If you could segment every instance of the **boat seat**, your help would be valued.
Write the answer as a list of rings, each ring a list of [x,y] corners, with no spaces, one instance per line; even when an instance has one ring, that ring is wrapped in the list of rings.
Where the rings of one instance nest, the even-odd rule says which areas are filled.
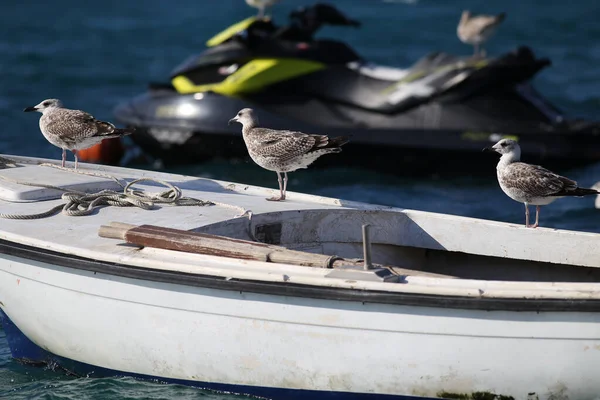
[[[64,191],[52,187],[60,187],[68,190],[92,193],[104,190],[113,190],[122,191],[121,185],[108,177],[94,176],[75,173],[43,165],[27,165],[17,164],[13,167],[0,169],[0,200],[11,202],[31,202],[60,199]],[[46,185],[46,187],[32,186],[24,184]]]

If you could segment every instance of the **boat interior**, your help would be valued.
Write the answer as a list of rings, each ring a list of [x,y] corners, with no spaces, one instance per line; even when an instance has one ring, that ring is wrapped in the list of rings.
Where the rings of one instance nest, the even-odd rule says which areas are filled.
[[[305,252],[339,256],[348,259],[364,260],[364,240],[362,225],[368,225],[368,239],[370,243],[372,263],[404,273],[452,278],[507,281],[574,282],[600,282],[600,269],[593,266],[594,259],[598,262],[598,254],[584,255],[580,253],[581,261],[571,258],[574,247],[568,248],[575,238],[560,231],[541,228],[537,231],[512,225],[462,218],[450,218],[434,214],[377,210],[327,209],[323,210],[299,210],[259,214],[253,217],[252,229],[248,229],[247,222],[239,219],[212,224],[193,230],[197,232],[219,235],[237,239],[259,241]],[[578,235],[578,251],[584,251],[597,239],[593,234]],[[526,245],[536,240],[536,247]],[[541,239],[542,235],[548,235],[552,238]],[[573,265],[580,262],[587,265]]]

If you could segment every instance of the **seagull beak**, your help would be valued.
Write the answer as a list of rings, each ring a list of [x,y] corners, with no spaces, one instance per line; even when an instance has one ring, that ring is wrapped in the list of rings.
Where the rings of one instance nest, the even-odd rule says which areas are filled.
[[[235,117],[233,118],[228,121],[228,125],[234,124],[233,123],[238,121],[237,118],[238,117]]]
[[[25,112],[30,112],[37,111],[37,108],[35,107],[28,107],[23,110]]]
[[[487,147],[483,148],[482,152],[495,152],[495,149],[492,147]]]

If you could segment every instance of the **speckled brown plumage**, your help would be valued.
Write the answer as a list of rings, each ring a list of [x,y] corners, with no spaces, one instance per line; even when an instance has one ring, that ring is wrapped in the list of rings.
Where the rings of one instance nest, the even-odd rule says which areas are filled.
[[[499,184],[504,193],[514,200],[525,204],[526,213],[526,227],[538,227],[540,206],[549,204],[559,198],[569,196],[581,196],[599,194],[595,189],[580,188],[576,181],[556,174],[540,166],[527,164],[519,161],[521,152],[520,147],[515,140],[503,139],[489,149],[502,155],[497,167],[497,175]],[[529,225],[529,205],[536,205],[536,221],[534,225]]]
[[[512,191],[519,191],[523,193],[523,197],[529,199],[529,201],[538,197],[555,196],[576,195],[577,188],[577,182],[562,176],[556,174],[540,166],[527,164],[520,162],[515,162],[506,166],[498,176],[502,186]]]
[[[62,103],[57,99],[48,99],[43,101],[35,107],[28,107],[23,111],[37,111],[42,113],[39,123],[40,129],[46,139],[52,144],[63,149],[62,165],[64,167],[66,156],[65,150],[69,150],[73,152],[75,156],[75,167],[77,168],[78,161],[77,156],[77,150],[85,149],[93,146],[105,139],[113,138],[123,136],[132,133],[132,129],[118,129],[111,123],[95,119],[92,115],[83,111],[63,108]]]
[[[329,153],[337,153],[341,151],[340,146],[346,143],[348,139],[341,137],[332,139],[324,135],[307,134],[299,132],[281,130],[281,131],[257,127],[249,128],[243,127],[243,136],[249,152],[252,159],[263,168],[277,172],[291,172],[302,168],[306,168],[320,156]]]
[[[280,197],[268,200],[284,200],[287,186],[287,173],[299,169],[306,168],[322,155],[342,152],[341,146],[348,142],[348,138],[343,136],[330,138],[326,135],[307,134],[301,132],[263,128],[258,126],[258,119],[252,109],[242,109],[230,122],[240,122],[243,126],[242,135],[250,156],[255,163],[264,168],[277,173],[280,186]],[[284,173],[283,186],[281,179],[280,173]]]
[[[42,131],[53,144],[69,150],[78,149],[82,149],[90,147],[104,139],[118,137],[130,132],[115,128],[113,124],[95,119],[93,116],[83,111],[60,108],[56,108],[50,112],[45,113],[40,119],[40,127]]]

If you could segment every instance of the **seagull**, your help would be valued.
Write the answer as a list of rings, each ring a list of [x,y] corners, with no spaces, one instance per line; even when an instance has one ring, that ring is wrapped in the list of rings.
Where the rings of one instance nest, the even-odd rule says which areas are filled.
[[[489,15],[482,15],[472,16],[470,11],[466,10],[462,12],[460,21],[457,28],[457,34],[460,40],[464,43],[474,45],[475,56],[479,54],[479,46],[488,40],[495,32],[500,23],[505,19],[506,13],[503,12],[495,16]],[[485,57],[485,50],[482,49],[481,55]]]
[[[288,178],[287,173],[300,169],[306,168],[322,155],[342,152],[341,146],[348,142],[348,138],[344,136],[330,138],[325,135],[308,134],[300,132],[263,128],[259,127],[259,121],[253,109],[249,108],[244,108],[233,118],[229,120],[229,125],[235,122],[241,122],[243,138],[250,156],[254,162],[263,168],[277,173],[280,192],[280,196],[266,199],[270,201],[278,201],[285,200]],[[281,173],[284,174],[283,185]]]
[[[256,8],[259,10],[258,15],[259,18],[263,18],[265,16],[265,12],[267,8],[272,6],[281,0],[245,0],[248,5],[252,7]]]
[[[113,124],[95,119],[93,116],[83,111],[64,108],[62,102],[57,99],[46,99],[37,105],[32,107],[27,107],[22,111],[27,112],[36,111],[42,113],[39,123],[41,132],[50,143],[62,149],[62,167],[65,167],[66,155],[66,150],[70,150],[74,154],[75,160],[75,169],[78,169],[78,162],[77,151],[91,147],[106,139],[120,137],[132,133],[134,129],[117,129]]]
[[[578,187],[577,182],[554,173],[540,166],[520,162],[521,149],[517,142],[511,139],[502,139],[490,148],[485,148],[484,151],[493,151],[502,155],[497,166],[497,175],[499,184],[504,193],[512,199],[525,204],[526,227],[535,228],[539,226],[539,218],[540,206],[547,205],[560,198],[568,196],[580,196],[600,194],[597,190]],[[536,205],[536,219],[533,225],[529,225],[529,205]]]

